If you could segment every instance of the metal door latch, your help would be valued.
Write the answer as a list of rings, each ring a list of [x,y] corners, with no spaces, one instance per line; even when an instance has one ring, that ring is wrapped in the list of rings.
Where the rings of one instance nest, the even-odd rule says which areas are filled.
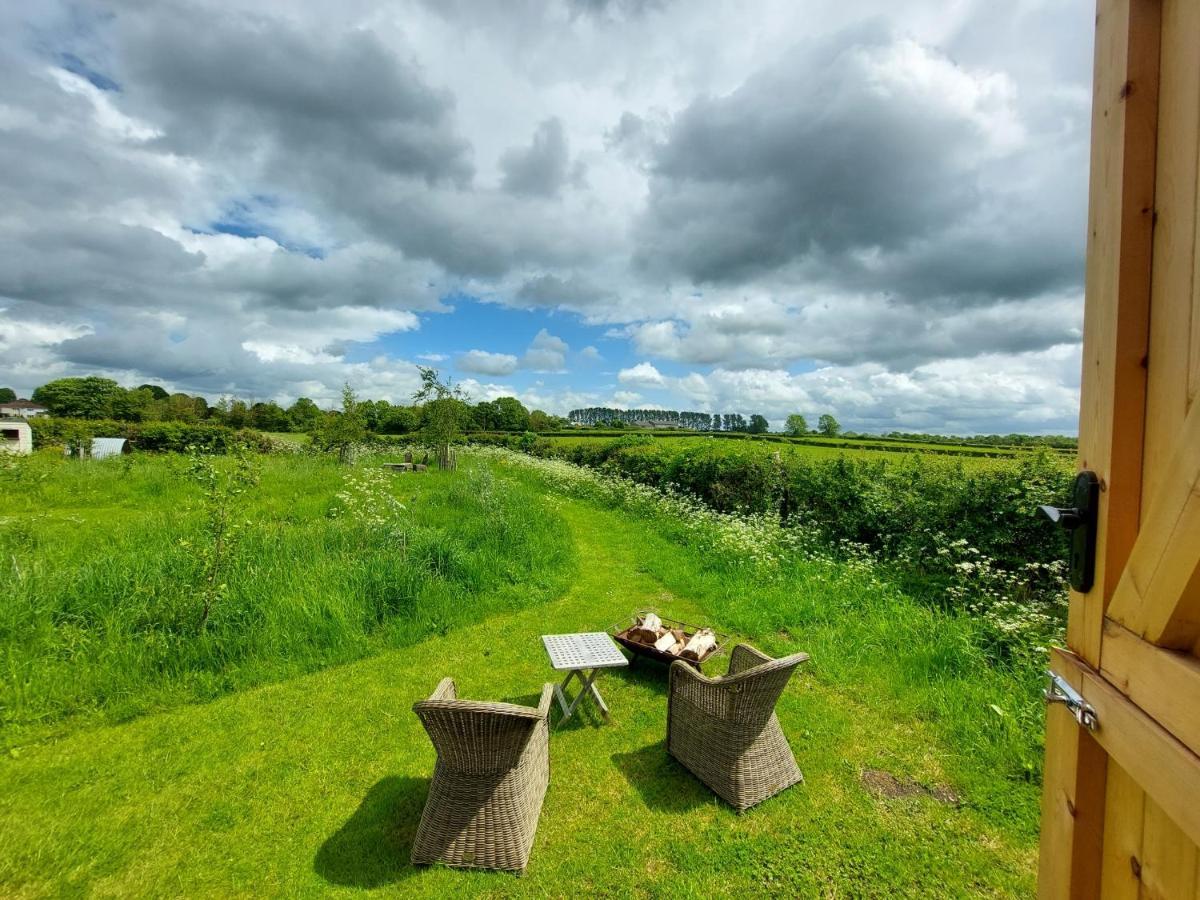
[[[1094,732],[1100,727],[1095,709],[1061,676],[1053,671],[1047,670],[1047,686],[1043,693],[1047,703],[1063,703],[1073,715],[1080,725]]]

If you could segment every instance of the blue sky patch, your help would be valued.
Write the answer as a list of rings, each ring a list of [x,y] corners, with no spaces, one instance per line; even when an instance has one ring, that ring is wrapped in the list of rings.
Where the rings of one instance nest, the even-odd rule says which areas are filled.
[[[71,53],[60,53],[59,62],[61,68],[85,79],[97,88],[104,91],[119,92],[121,89],[118,83],[106,75],[93,68],[77,56]]]

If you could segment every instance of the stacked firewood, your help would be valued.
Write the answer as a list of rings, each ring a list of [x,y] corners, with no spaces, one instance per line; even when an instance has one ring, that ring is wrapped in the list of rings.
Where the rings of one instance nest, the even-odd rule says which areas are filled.
[[[710,628],[702,628],[690,636],[681,629],[666,627],[655,613],[648,613],[638,617],[635,624],[628,632],[628,639],[653,647],[658,651],[694,661],[702,660],[705,656],[716,644],[716,635]]]

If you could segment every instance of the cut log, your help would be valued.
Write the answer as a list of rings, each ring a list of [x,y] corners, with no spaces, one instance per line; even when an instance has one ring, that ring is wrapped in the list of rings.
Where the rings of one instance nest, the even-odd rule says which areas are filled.
[[[684,658],[699,661],[705,657],[716,645],[716,636],[711,629],[704,628],[696,632],[686,643],[680,655]]]
[[[653,646],[660,651],[667,652],[678,643],[678,640],[672,632],[668,631],[654,642]]]
[[[629,631],[629,637],[642,643],[653,644],[660,638],[664,629],[660,618],[655,613],[648,613],[643,617],[639,617],[636,625]]]

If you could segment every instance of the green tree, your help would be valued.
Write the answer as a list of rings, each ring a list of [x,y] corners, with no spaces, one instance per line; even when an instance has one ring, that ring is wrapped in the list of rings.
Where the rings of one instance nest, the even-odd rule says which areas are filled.
[[[340,461],[347,463],[353,462],[355,445],[366,438],[367,432],[360,404],[351,386],[347,382],[342,389],[342,410],[327,413],[313,432],[314,443],[323,450],[337,452]]]
[[[752,434],[765,434],[769,429],[769,423],[767,419],[760,414],[752,414],[749,421],[748,431]]]
[[[496,427],[502,431],[526,432],[529,428],[529,411],[516,397],[504,396],[491,402],[496,411]]]
[[[417,366],[422,386],[414,395],[414,400],[422,405],[422,430],[426,438],[434,445],[440,468],[447,468],[450,462],[449,447],[458,434],[469,413],[466,394],[449,379],[442,381],[437,370],[430,367]]]
[[[413,433],[419,426],[419,418],[412,408],[404,406],[389,406],[386,411],[380,414],[377,429],[379,433],[392,435]]]
[[[143,384],[138,387],[138,390],[144,390],[149,392],[155,400],[166,400],[170,395],[165,389],[160,386],[151,384]]]
[[[536,433],[544,432],[552,429],[556,427],[555,422],[556,417],[552,416],[541,410],[534,410],[529,413],[529,430]]]
[[[184,393],[177,393],[169,396],[165,402],[164,418],[172,421],[197,422],[207,414],[207,402],[202,398],[198,397],[194,398]]]
[[[245,401],[226,397],[222,397],[214,409],[214,417],[218,418],[222,423],[234,428],[244,428],[250,423],[250,411],[248,405]]]
[[[839,423],[833,415],[827,413],[820,416],[818,423],[818,429],[821,434],[830,437],[835,437],[840,433],[841,427]]]
[[[287,430],[289,422],[287,414],[278,404],[272,401],[255,403],[251,408],[249,414],[250,424],[255,428],[263,431],[278,432]]]
[[[287,411],[288,417],[291,423],[292,430],[296,431],[307,432],[313,429],[322,416],[321,410],[309,397],[299,397]]]
[[[39,387],[33,392],[32,400],[46,407],[53,416],[95,419],[127,417],[126,400],[128,392],[114,380],[91,376],[57,379]]]
[[[16,392],[11,388],[5,387],[0,389],[0,402],[8,402],[15,401],[17,398]]]
[[[195,447],[189,448],[187,476],[201,491],[203,516],[201,532],[202,539],[186,544],[200,563],[200,578],[198,586],[202,608],[198,624],[201,631],[205,630],[213,607],[228,594],[228,578],[240,548],[244,522],[244,494],[258,482],[259,472],[244,446],[234,447],[229,461],[220,464],[211,457],[200,453]]]
[[[476,430],[487,431],[498,429],[498,411],[493,403],[485,401],[480,401],[471,409],[470,418],[470,423]]]
[[[808,427],[806,419],[802,414],[790,414],[786,420],[786,433],[791,436],[800,436],[808,433]]]

